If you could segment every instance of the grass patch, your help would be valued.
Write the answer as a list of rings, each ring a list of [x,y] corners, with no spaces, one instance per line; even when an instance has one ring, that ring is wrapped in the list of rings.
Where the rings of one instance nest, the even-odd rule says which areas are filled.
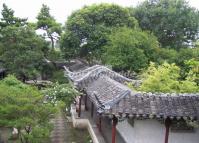
[[[69,129],[70,130],[68,135],[67,135],[69,140],[67,140],[68,142],[83,143],[92,143],[92,140],[87,130],[88,129],[77,129],[73,128],[72,123],[68,122],[67,125]]]

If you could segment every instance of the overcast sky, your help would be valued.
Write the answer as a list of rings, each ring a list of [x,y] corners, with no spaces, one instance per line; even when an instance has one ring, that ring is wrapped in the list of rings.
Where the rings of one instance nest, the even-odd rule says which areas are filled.
[[[11,8],[15,11],[15,15],[19,17],[26,18],[28,18],[30,22],[31,21],[35,21],[35,19],[40,9],[42,4],[47,4],[50,8],[51,9],[50,13],[56,18],[58,22],[63,23],[64,23],[69,15],[75,10],[79,9],[84,6],[86,5],[90,5],[96,3],[114,3],[123,6],[135,6],[139,3],[143,1],[144,0],[0,0],[0,12],[2,9],[2,4],[5,3]],[[199,0],[188,0],[191,6],[195,7],[199,9]]]

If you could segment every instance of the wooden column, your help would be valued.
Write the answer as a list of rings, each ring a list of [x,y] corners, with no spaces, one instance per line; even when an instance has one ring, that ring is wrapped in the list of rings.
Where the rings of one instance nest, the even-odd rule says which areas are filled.
[[[94,105],[92,101],[91,103],[91,117],[93,117],[94,109]]]
[[[99,130],[101,133],[101,121],[102,117],[100,113],[99,118]]]
[[[78,117],[82,116],[81,115],[81,103],[82,95],[80,95],[79,102],[79,108]]]
[[[85,98],[85,110],[88,111],[87,102],[87,98],[88,98],[86,93]]]
[[[169,131],[171,123],[170,117],[169,119],[168,117],[165,121],[165,126],[166,130],[165,135],[165,143],[168,143],[169,135]]]
[[[112,143],[116,143],[116,126],[118,122],[118,119],[114,116],[113,115],[112,122]]]

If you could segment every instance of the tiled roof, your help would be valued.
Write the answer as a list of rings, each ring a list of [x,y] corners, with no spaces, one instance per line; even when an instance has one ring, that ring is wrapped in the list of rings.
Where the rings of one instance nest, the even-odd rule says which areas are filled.
[[[68,68],[72,71],[78,71],[83,70],[87,68],[88,68],[88,64],[83,61],[78,59],[73,59],[75,60],[72,60],[69,64]]]
[[[71,80],[75,82],[78,81],[79,81],[83,78],[90,75],[90,73],[91,73],[96,70],[99,66],[100,65],[97,65],[90,67],[84,70],[77,72],[79,71],[74,72],[70,72],[68,69],[68,72],[66,68],[65,76],[68,76]]]
[[[183,118],[187,119],[185,118],[195,119],[199,120],[199,94],[167,94],[153,93],[155,94],[149,93],[138,93],[134,94],[130,95],[132,96],[127,96],[121,100],[116,104],[115,104],[111,110],[107,111],[110,114],[118,116],[125,116],[137,118],[165,118],[170,117],[171,119],[176,118],[178,119]]]
[[[111,70],[106,67],[99,65],[94,66],[78,72],[71,72],[66,67],[66,76],[68,76],[80,90],[84,90],[93,103],[98,107],[98,112],[102,113],[105,115],[112,115],[124,117],[153,118],[153,117],[158,118],[168,118],[166,117],[175,118],[186,118],[195,119],[199,120],[199,93],[195,94],[177,94],[171,93],[173,94],[153,93],[155,94],[150,93],[146,93],[142,92],[134,93],[123,83],[128,82],[133,82],[132,80],[125,77]]]
[[[85,88],[90,82],[92,82],[102,76],[106,76],[120,83],[128,82],[132,81],[132,80],[125,77],[115,72],[104,66],[99,65],[95,65],[79,72],[70,72],[70,71],[66,69],[66,71],[65,75],[67,76],[81,89]]]
[[[85,89],[86,93],[88,94],[90,99],[91,99],[93,103],[95,103],[97,107],[99,107],[100,110],[107,109],[109,109],[115,104],[119,101],[126,96],[130,95],[131,94],[131,90],[125,86],[118,82],[117,82],[110,78],[105,76],[101,77],[100,77],[96,80],[88,85]]]

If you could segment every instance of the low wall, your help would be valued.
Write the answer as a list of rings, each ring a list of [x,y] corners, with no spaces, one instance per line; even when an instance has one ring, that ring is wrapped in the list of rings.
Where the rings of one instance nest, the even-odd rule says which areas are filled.
[[[88,119],[82,119],[78,118],[76,111],[76,109],[74,105],[71,105],[71,114],[73,126],[74,128],[78,128],[82,129],[83,128],[87,128],[92,139],[93,143],[100,143],[97,138]]]

